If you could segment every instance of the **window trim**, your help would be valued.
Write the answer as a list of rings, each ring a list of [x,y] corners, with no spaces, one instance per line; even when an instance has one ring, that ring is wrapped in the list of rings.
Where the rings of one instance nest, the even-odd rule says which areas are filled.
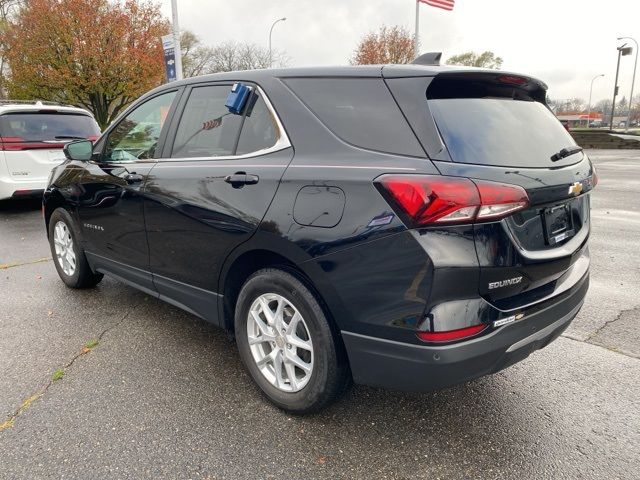
[[[265,149],[258,150],[244,154],[238,155],[187,157],[174,158],[170,156],[175,140],[178,127],[184,113],[188,99],[193,89],[202,87],[231,85],[241,80],[223,80],[216,82],[197,83],[189,85],[190,89],[186,90],[181,99],[179,107],[179,115],[175,111],[170,127],[170,133],[168,133],[163,147],[162,156],[154,160],[158,162],[181,162],[239,160],[261,156],[290,148],[292,146],[281,121],[273,105],[263,89],[259,85],[254,82],[248,81],[242,82],[250,84],[255,87],[257,91],[264,101],[267,108],[275,121],[278,134],[278,139],[274,145]],[[243,120],[236,139],[236,144],[238,143],[244,124],[244,114]]]

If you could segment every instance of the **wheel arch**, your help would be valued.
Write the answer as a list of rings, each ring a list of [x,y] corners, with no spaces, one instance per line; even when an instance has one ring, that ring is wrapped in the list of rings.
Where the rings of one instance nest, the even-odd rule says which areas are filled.
[[[50,190],[46,191],[43,197],[43,214],[47,236],[49,236],[49,224],[51,216],[56,209],[62,207],[67,207],[67,203],[64,198],[61,192],[57,190]]]
[[[221,326],[229,331],[233,331],[236,300],[241,289],[247,278],[257,271],[266,268],[279,268],[293,275],[299,280],[315,295],[329,322],[336,335],[340,338],[340,318],[347,313],[329,281],[318,265],[309,255],[296,245],[283,239],[274,243],[271,238],[271,243],[259,240],[250,241],[240,247],[227,258],[221,272],[218,291],[223,294],[223,301],[219,303],[218,312]]]

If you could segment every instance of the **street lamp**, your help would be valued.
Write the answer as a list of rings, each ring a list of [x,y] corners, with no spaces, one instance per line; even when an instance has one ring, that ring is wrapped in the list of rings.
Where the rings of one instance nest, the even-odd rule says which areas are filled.
[[[588,107],[587,128],[589,128],[590,120],[591,108],[592,94],[593,84],[596,79],[605,76],[604,74],[599,74],[592,79],[591,84],[589,98]]]
[[[269,66],[271,69],[272,63],[272,35],[273,29],[278,22],[285,21],[287,17],[283,17],[273,22],[273,23],[270,30],[269,37]]]
[[[634,38],[630,37],[620,37],[616,40],[621,40],[626,39],[631,40],[635,43],[636,47],[636,51],[634,68],[631,87],[631,91],[629,101],[629,107],[626,125],[625,131],[629,131],[628,130],[630,123],[631,108],[633,104],[633,95],[635,79],[637,65],[638,59],[638,43]]]
[[[620,61],[621,56],[625,56],[631,54],[633,50],[631,47],[627,47],[626,43],[621,46],[617,47],[618,52],[618,56],[616,74],[614,84],[614,90],[612,104],[610,124],[610,132],[613,128],[613,125],[615,109],[615,100],[619,89],[618,84],[618,80]]]
[[[180,35],[179,24],[178,19],[177,0],[171,0],[172,18],[172,27],[174,39],[175,63],[176,76],[176,80],[179,80],[183,79],[182,62],[181,50]]]

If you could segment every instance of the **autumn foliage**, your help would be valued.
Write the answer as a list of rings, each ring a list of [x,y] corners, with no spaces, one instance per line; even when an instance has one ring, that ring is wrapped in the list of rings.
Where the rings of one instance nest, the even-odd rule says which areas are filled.
[[[365,64],[402,64],[409,63],[415,59],[413,37],[405,28],[397,26],[391,27],[382,26],[378,32],[372,32],[366,35],[360,42],[350,62],[352,65]]]
[[[121,110],[147,90],[162,83],[164,76],[163,56],[160,37],[169,31],[168,22],[162,17],[157,4],[128,0],[119,3],[106,0],[29,0],[10,23],[3,34],[4,54],[10,68],[9,95],[15,98],[52,100],[82,106],[91,111],[102,128],[108,125]]]

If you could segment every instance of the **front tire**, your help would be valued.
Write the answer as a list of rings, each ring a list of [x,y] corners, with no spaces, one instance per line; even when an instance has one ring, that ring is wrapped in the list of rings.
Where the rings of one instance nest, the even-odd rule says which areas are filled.
[[[87,261],[76,234],[72,217],[65,208],[57,208],[52,214],[49,221],[49,242],[55,266],[60,277],[67,286],[79,289],[93,287],[102,280],[103,275],[92,271]]]
[[[242,288],[237,301],[235,319],[235,335],[241,358],[251,376],[271,402],[284,410],[294,413],[307,413],[320,410],[339,397],[349,380],[349,370],[336,337],[323,311],[315,297],[303,283],[287,272],[271,268],[258,271],[249,278]]]

